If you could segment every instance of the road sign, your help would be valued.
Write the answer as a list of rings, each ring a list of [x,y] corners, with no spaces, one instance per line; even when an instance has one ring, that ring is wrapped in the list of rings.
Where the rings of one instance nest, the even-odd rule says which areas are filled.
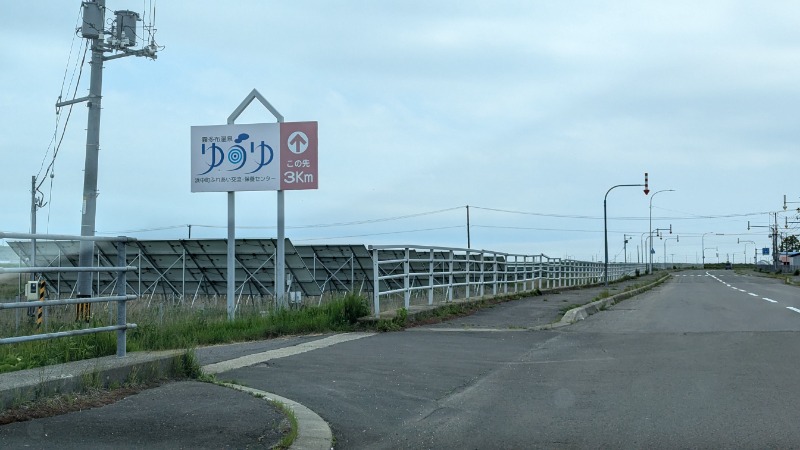
[[[291,122],[289,123],[281,123],[280,165],[281,173],[280,185],[282,190],[318,189],[318,138],[317,134],[318,126],[317,122]]]
[[[191,192],[219,192],[318,189],[317,140],[317,122],[285,122],[283,123],[239,124],[191,127]]]
[[[762,248],[762,255],[769,255],[770,253],[770,252],[769,248]]]

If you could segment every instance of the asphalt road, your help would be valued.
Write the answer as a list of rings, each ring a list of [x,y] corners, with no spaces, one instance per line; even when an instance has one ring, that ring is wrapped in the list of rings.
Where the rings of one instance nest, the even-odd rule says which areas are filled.
[[[692,272],[677,273],[673,280],[649,292],[623,302],[584,321],[556,331],[521,331],[519,319],[536,299],[510,303],[500,309],[482,312],[480,327],[436,328],[381,334],[220,374],[221,379],[234,379],[243,384],[290,398],[309,406],[331,424],[338,448],[779,448],[800,447],[800,388],[800,289],[773,280],[735,275],[732,271]]]
[[[258,448],[269,449],[280,442],[283,415],[264,401],[249,394],[211,384],[191,381],[171,383],[139,393],[110,405],[46,418],[14,423],[0,427],[0,449],[143,449],[231,449]]]
[[[296,400],[315,411],[331,425],[337,449],[438,448],[800,448],[800,391],[797,387],[800,370],[800,289],[771,279],[736,275],[731,271],[688,271],[675,274],[673,279],[646,293],[623,302],[571,326],[549,331],[530,331],[526,328],[554,321],[562,305],[587,302],[604,290],[600,286],[504,303],[457,320],[396,333],[296,337],[198,349],[198,358],[203,365],[266,354],[261,363],[216,374],[220,378]],[[0,448],[268,448],[276,442],[281,415],[256,397],[214,385],[190,382],[169,384],[104,407],[0,427]],[[612,286],[611,293],[621,292],[623,284]]]

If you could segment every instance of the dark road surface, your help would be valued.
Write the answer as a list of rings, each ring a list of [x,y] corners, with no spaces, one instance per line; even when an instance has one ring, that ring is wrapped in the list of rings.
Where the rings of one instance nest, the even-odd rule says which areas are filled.
[[[480,326],[504,331],[450,331],[420,330],[382,334],[316,351],[228,372],[226,377],[303,402],[331,423],[339,448],[646,448],[704,447],[709,448],[800,447],[800,392],[797,388],[800,369],[800,314],[788,307],[800,308],[800,290],[768,279],[740,276],[729,271],[703,272],[680,272],[670,282],[570,327],[544,332],[516,331],[510,325],[518,325],[511,308],[526,309],[525,300],[499,310],[492,324],[493,310],[483,311]]]
[[[524,328],[550,320],[564,301],[556,295],[509,302],[447,324],[365,336],[292,355],[291,349],[324,338],[317,336],[200,350],[197,356],[209,362],[251,353],[281,351],[255,365],[221,372],[216,377],[283,396],[311,408],[331,425],[337,448],[350,449],[434,448],[438,449],[503,448],[800,448],[800,379],[800,289],[772,280],[721,271],[679,271],[670,281],[568,327],[547,331],[529,331]],[[34,429],[60,433],[52,421],[90,430],[103,430],[102,411],[110,407],[0,428],[0,447],[13,448],[13,436]],[[176,422],[171,435],[167,430],[169,412],[155,408],[148,417],[133,415],[132,424],[169,436],[191,433],[190,422]],[[259,418],[247,409],[248,400],[213,403],[213,392],[208,405],[223,423],[240,406],[246,410],[236,417],[253,432],[270,417]],[[574,291],[563,297],[590,301],[595,291]],[[165,440],[160,448],[190,448],[189,444]],[[156,441],[142,440],[141,446],[157,447]],[[232,443],[227,448],[245,448]],[[221,448],[210,444],[198,447]]]

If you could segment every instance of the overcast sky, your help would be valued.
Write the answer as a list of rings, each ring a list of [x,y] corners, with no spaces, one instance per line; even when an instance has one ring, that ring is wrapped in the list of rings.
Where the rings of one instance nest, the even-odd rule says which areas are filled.
[[[652,205],[653,228],[673,228],[666,250],[668,261],[695,262],[700,258],[704,232],[707,261],[752,259],[754,247],[769,247],[768,228],[747,228],[747,224],[767,226],[771,211],[779,211],[780,226],[800,218],[783,213],[783,194],[788,195],[790,212],[800,205],[800,186],[797,182],[800,100],[800,3],[789,1],[491,1],[196,1],[106,0],[109,11],[128,9],[144,13],[144,24],[152,22],[151,5],[155,4],[155,41],[162,47],[157,60],[129,57],[105,62],[96,228],[103,235],[127,234],[145,239],[186,238],[191,223],[193,238],[226,237],[226,193],[190,193],[190,126],[222,124],[254,87],[289,121],[319,121],[319,190],[286,192],[286,235],[297,244],[365,243],[467,247],[466,205],[470,205],[471,247],[588,260],[603,259],[603,196],[615,184],[642,184],[647,171],[651,193],[672,188],[651,198],[638,187],[620,187],[607,196],[610,260],[623,261],[623,237],[630,236],[627,259],[635,261]],[[38,212],[38,232],[79,234],[87,115],[85,103],[61,110],[57,129],[55,101],[73,97],[85,40],[74,34],[80,17],[80,0],[63,0],[35,3],[4,1],[1,6],[0,51],[2,209],[0,231],[29,231],[31,175],[38,175],[46,205]],[[237,237],[275,237],[276,192],[237,193]],[[274,122],[274,118],[259,104],[252,104],[237,123]],[[76,96],[87,95],[89,75],[88,54]],[[50,179],[46,171],[65,124],[66,128]],[[656,260],[663,258],[664,241],[655,239]]]

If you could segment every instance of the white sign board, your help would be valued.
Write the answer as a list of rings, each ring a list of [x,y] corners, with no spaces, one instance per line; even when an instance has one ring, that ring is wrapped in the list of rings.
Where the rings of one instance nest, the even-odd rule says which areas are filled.
[[[191,127],[191,192],[218,192],[317,189],[317,122],[290,122],[288,123],[240,124]]]
[[[279,150],[279,124],[274,123],[266,124],[243,124],[208,126],[191,126],[191,192],[254,191],[279,190],[279,169],[276,157]]]

